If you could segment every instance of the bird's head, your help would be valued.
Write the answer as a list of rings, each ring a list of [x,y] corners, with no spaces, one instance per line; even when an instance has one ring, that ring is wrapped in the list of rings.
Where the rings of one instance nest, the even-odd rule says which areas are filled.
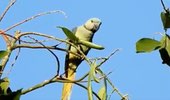
[[[84,25],[84,27],[88,30],[93,32],[94,33],[99,29],[101,24],[102,24],[101,20],[98,18],[90,18],[89,21],[88,19]]]

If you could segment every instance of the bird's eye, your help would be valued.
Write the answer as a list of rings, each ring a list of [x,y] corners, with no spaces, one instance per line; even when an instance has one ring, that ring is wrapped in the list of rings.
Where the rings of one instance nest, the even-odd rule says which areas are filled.
[[[91,24],[92,23],[95,21],[91,20]]]

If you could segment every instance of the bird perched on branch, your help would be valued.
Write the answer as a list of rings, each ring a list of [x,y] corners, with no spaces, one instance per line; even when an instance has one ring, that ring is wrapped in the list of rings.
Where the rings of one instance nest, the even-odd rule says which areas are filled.
[[[95,32],[99,29],[101,24],[101,20],[97,18],[91,18],[85,22],[86,23],[82,25],[73,29],[73,32],[78,39],[90,42],[92,42],[92,38],[93,38]],[[74,80],[76,72],[76,70],[79,65],[83,60],[82,58],[74,55],[75,54],[68,53],[66,54],[65,63],[65,74],[66,78],[70,80]],[[73,83],[64,83],[63,87],[62,92],[61,100],[68,100],[70,99],[71,91]],[[86,55],[87,55],[90,49],[90,48],[81,44],[81,45],[76,46],[80,49],[79,50],[80,50]],[[76,48],[70,45],[68,45],[68,50],[72,52],[77,53],[79,54],[78,50]]]

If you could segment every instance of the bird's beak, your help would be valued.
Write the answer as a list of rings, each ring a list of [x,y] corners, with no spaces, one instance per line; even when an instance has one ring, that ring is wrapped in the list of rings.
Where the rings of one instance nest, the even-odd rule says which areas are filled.
[[[94,24],[94,28],[96,31],[101,27],[99,26],[103,23],[96,23]]]

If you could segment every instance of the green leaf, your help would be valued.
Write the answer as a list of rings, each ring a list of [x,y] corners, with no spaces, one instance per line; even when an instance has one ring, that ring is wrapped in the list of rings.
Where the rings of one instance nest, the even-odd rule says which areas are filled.
[[[22,89],[21,89],[19,90],[18,90],[14,92],[12,92],[6,95],[0,95],[0,100],[20,100],[20,98],[22,94]]]
[[[22,94],[22,89],[18,90],[17,91],[12,93],[11,96],[13,99],[11,100],[20,100],[20,98]]]
[[[60,27],[57,27],[62,29],[62,30],[69,39],[73,41],[78,41],[79,40],[74,34],[74,33],[65,27],[58,26]]]
[[[105,78],[108,77],[101,71],[101,69],[98,69],[98,71],[102,76],[105,76],[106,76],[106,77],[105,77],[104,78],[103,82],[104,84],[100,89],[98,92],[98,96],[102,99],[100,100],[107,100],[107,78]]]
[[[167,34],[161,39],[162,45],[162,46],[160,50],[159,51],[161,57],[163,61],[163,62],[161,63],[166,64],[170,66],[170,38]]]
[[[170,57],[166,49],[164,48],[163,48],[159,50],[160,55],[163,61],[162,60],[162,64],[166,64],[170,66]]]
[[[0,53],[0,59],[1,59],[7,55],[9,53],[7,51],[3,50],[1,50]]]
[[[6,95],[7,93],[8,87],[9,89],[10,80],[6,77],[0,80],[0,94]]]
[[[99,81],[95,76],[96,62],[94,61],[90,66],[90,68],[88,80],[88,84],[87,88],[88,92],[88,100],[93,100],[92,87],[92,82],[91,82],[93,78],[95,80],[93,81],[99,82]]]
[[[142,52],[146,53],[144,52],[150,52],[161,48],[162,43],[156,40],[148,38],[144,38],[140,39],[140,40],[136,42],[136,52],[139,53],[144,53]]]
[[[88,47],[100,50],[103,50],[105,48],[102,46],[98,45],[91,42],[86,41],[82,40],[79,40],[78,43],[82,44]]]
[[[100,81],[96,76],[96,72],[95,74],[96,70],[96,68],[97,66],[95,61],[93,64],[92,62],[90,73],[91,73],[93,78],[95,82],[99,83]]]
[[[105,86],[102,86],[99,91],[98,94],[98,95],[101,99],[102,100],[106,100],[106,95],[107,97],[106,93],[106,89]]]
[[[161,12],[161,19],[165,30],[167,30],[167,28],[170,28],[170,15],[169,11],[167,12]]]

